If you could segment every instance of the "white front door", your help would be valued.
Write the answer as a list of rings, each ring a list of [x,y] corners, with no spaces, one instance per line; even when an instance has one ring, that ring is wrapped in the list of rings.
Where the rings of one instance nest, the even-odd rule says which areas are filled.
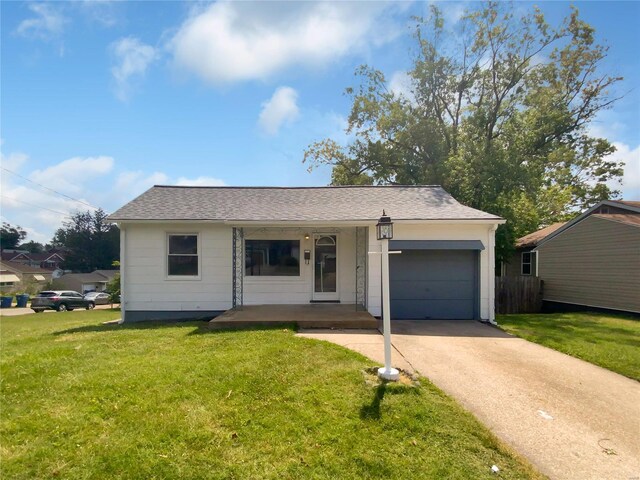
[[[314,259],[313,280],[313,300],[322,301],[335,301],[339,300],[338,287],[338,257],[337,242],[338,238],[337,234],[315,234],[314,241],[313,255]]]

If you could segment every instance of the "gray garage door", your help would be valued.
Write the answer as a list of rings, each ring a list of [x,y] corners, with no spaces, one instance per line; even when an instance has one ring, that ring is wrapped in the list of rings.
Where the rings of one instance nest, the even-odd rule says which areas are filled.
[[[473,250],[403,250],[401,254],[390,255],[390,281],[391,315],[392,319],[472,319],[477,317],[477,275],[478,253]]]

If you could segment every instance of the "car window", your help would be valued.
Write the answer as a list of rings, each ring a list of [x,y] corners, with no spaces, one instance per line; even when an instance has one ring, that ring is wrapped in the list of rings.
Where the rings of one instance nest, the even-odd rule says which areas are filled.
[[[45,291],[41,292],[36,296],[41,297],[52,297],[56,296],[56,293],[52,291]]]

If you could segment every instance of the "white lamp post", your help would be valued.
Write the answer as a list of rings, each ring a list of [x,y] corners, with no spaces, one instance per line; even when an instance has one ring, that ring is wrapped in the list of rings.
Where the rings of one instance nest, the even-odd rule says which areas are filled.
[[[383,214],[376,226],[377,238],[382,243],[382,295],[383,307],[382,311],[384,343],[385,366],[378,369],[378,376],[383,379],[388,380],[395,381],[399,379],[399,371],[391,366],[391,343],[390,320],[390,303],[389,280],[389,240],[393,238],[393,224],[390,217],[386,215],[383,209]]]

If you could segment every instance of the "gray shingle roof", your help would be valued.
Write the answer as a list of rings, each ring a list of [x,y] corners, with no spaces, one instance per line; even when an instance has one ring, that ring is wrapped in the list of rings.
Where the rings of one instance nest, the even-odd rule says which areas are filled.
[[[109,216],[110,221],[162,220],[211,220],[235,222],[252,221],[279,221],[288,222],[311,221],[376,221],[384,210],[394,220],[440,220],[463,219],[501,220],[497,216],[464,206],[439,186],[360,186],[326,187],[197,187],[154,186]]]

